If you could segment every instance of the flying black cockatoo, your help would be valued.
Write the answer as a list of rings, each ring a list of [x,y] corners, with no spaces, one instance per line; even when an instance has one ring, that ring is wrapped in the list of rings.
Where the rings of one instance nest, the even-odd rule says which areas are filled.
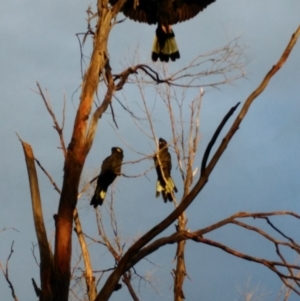
[[[177,189],[171,176],[171,171],[172,167],[171,156],[168,150],[167,142],[161,138],[159,140],[159,152],[154,157],[154,159],[157,175],[158,176],[156,188],[156,197],[159,197],[161,191],[164,202],[171,201],[173,201],[173,191],[177,192]]]
[[[111,151],[111,155],[109,156],[102,162],[101,171],[97,181],[97,186],[95,190],[94,195],[90,203],[95,209],[98,205],[102,205],[109,185],[112,184],[116,177],[120,174],[121,170],[121,166],[123,158],[123,150],[118,147],[112,147]]]
[[[171,27],[171,25],[188,20],[194,17],[209,5],[216,0],[127,0],[124,4],[121,9],[125,16],[135,21],[151,24],[157,24],[156,36],[154,40],[152,51],[152,60],[156,62],[158,58],[162,61],[168,62],[169,58],[173,61],[180,58],[180,56],[175,39],[174,33]],[[194,34],[191,37],[191,48],[196,41]],[[110,0],[110,4],[114,5],[118,0]]]

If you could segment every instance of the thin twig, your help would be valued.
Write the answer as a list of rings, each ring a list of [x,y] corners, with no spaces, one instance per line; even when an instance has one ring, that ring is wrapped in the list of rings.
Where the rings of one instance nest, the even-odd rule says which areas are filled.
[[[39,92],[39,93],[43,100],[48,112],[52,118],[54,124],[54,128],[57,132],[59,136],[60,140],[60,144],[65,158],[67,151],[65,145],[63,133],[64,121],[65,102],[64,100],[63,113],[63,119],[62,126],[59,126],[55,115],[52,109],[51,105],[50,100],[47,100],[38,82],[37,81],[37,85]]]
[[[8,271],[9,273],[8,267],[9,261],[14,251],[13,249],[14,241],[13,241],[11,245],[11,248],[10,253],[8,257],[6,262],[6,266],[5,271],[1,263],[0,261],[0,267],[5,278],[11,291],[12,296],[15,301],[18,301],[18,299],[15,293],[14,287],[11,281],[10,280],[9,275]]]

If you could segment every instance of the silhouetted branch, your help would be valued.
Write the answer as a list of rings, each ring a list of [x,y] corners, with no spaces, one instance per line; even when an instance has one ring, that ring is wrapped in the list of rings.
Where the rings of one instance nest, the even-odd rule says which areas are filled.
[[[284,64],[288,58],[292,50],[295,45],[300,34],[300,25],[292,36],[286,48],[278,61],[271,69],[266,75],[261,83],[256,90],[254,90],[251,94],[246,100],[241,110],[227,134],[224,138],[221,144],[211,160],[205,171],[206,174],[209,175],[217,163],[236,131],[238,130],[241,123],[248,111],[251,105],[254,101],[264,90],[267,86],[272,77],[277,73]]]
[[[111,68],[108,61],[107,62],[105,66],[105,71],[107,83],[107,89],[106,94],[102,103],[100,107],[96,109],[96,110],[93,115],[87,132],[86,139],[86,150],[89,150],[92,145],[93,140],[96,132],[99,119],[101,118],[103,113],[105,112],[107,108],[111,103],[113,94],[116,88],[111,73]]]
[[[272,216],[285,215],[289,215],[300,220],[300,215],[295,214],[294,212],[284,211],[279,211],[277,212],[255,213],[249,213],[243,212],[237,213],[221,221],[210,226],[193,232],[185,231],[179,231],[167,237],[160,238],[142,249],[133,256],[129,261],[127,268],[128,269],[135,265],[138,262],[164,245],[178,243],[179,241],[190,240],[207,244],[221,249],[226,252],[242,259],[255,262],[264,265],[277,274],[283,282],[285,284],[291,289],[299,295],[300,295],[300,289],[296,289],[293,284],[287,280],[293,280],[295,284],[299,287],[300,281],[300,266],[298,265],[288,263],[283,255],[280,251],[279,246],[284,246],[299,253],[300,246],[294,242],[279,241],[261,229],[241,222],[236,219],[246,218],[265,219]],[[234,224],[245,229],[256,232],[258,234],[264,237],[274,244],[277,253],[281,261],[275,261],[264,258],[255,257],[238,251],[218,242],[204,238],[204,235],[218,229],[223,227],[229,224]],[[289,272],[289,274],[283,273],[279,268],[286,268]],[[299,272],[295,275],[293,271],[294,269]]]
[[[235,105],[235,106],[231,108],[227,114],[226,114],[216,130],[207,147],[203,156],[201,167],[201,174],[204,172],[206,167],[207,161],[209,157],[210,152],[217,139],[219,135],[226,123],[235,111],[239,105],[240,103],[240,102]]]
[[[115,214],[114,205],[114,195],[112,192],[111,197],[111,201],[107,202],[109,207],[107,210],[109,215],[110,221],[110,227],[112,231],[114,238],[109,238],[106,233],[102,218],[102,214],[99,210],[95,210],[96,215],[97,219],[97,224],[99,236],[101,237],[101,241],[92,239],[93,241],[105,246],[114,259],[116,266],[117,266],[121,259],[123,254],[124,245],[121,245],[121,240],[118,234],[118,230],[117,219]],[[131,271],[127,271],[123,276],[122,280],[126,285],[133,300],[139,300],[131,284]],[[118,283],[114,286],[114,292],[122,288],[122,284]],[[102,273],[98,281],[99,282],[103,275],[107,270],[101,271]]]
[[[239,43],[238,37],[222,48],[221,48],[206,54],[200,55],[194,59],[185,67],[167,76],[161,74],[161,72],[155,70],[149,66],[144,64],[139,64],[128,68],[122,72],[113,76],[114,80],[119,82],[116,85],[116,91],[120,90],[128,80],[130,75],[139,73],[137,71],[143,71],[149,79],[149,81],[143,81],[149,84],[165,84],[178,87],[201,88],[208,86],[212,87],[216,87],[223,84],[231,82],[244,76],[243,66],[245,65],[242,58],[243,47]],[[219,76],[220,78],[216,81],[205,83],[202,78],[207,78],[210,76]]]
[[[112,115],[112,118],[115,125],[118,130],[118,126],[116,121],[113,107],[111,103],[110,102],[110,107]]]
[[[14,251],[13,249],[14,241],[13,241],[11,245],[11,248],[10,253],[8,257],[6,262],[6,266],[5,271],[1,263],[0,261],[0,267],[5,278],[8,284],[11,291],[12,296],[15,301],[18,301],[18,299],[15,293],[14,287],[11,281],[10,281],[8,268],[8,264],[11,257]]]
[[[131,296],[134,301],[139,301],[139,299],[136,294],[131,284],[131,272],[129,271],[123,275],[122,280],[126,285]]]
[[[160,78],[159,74],[153,69],[147,65],[143,64],[140,64],[133,67],[130,67],[125,70],[121,73],[119,74],[113,75],[113,79],[115,80],[119,80],[119,81],[116,85],[116,91],[121,90],[126,82],[128,78],[131,74],[135,74],[139,73],[136,71],[140,70],[144,71],[144,73],[148,75],[154,82],[158,84],[161,83],[166,83],[166,81]]]
[[[285,238],[292,242],[293,244],[294,242],[295,241],[291,238],[285,235],[283,232],[273,225],[273,222],[272,224],[268,217],[265,218],[267,222],[274,230],[280,234]]]
[[[50,100],[47,100],[38,82],[37,81],[37,85],[39,92],[39,93],[43,100],[48,112],[52,118],[54,124],[54,128],[57,132],[59,136],[60,140],[60,144],[63,151],[64,157],[66,156],[66,149],[63,135],[63,131],[65,116],[64,114],[65,110],[65,102],[64,100],[63,113],[63,117],[62,126],[59,125],[57,121],[56,117],[52,109],[51,105]]]
[[[35,250],[36,244],[35,245],[32,241],[32,250],[31,248],[32,254],[37,265],[38,266],[40,267],[40,265],[37,259],[35,254]]]
[[[30,279],[32,280],[32,283],[37,297],[40,297],[41,293],[41,291],[39,287],[37,285],[34,279],[35,278]]]
[[[117,95],[113,95],[114,99],[116,99],[116,101],[120,104],[122,108],[126,111],[134,118],[138,120],[140,120],[140,118],[136,116],[133,112],[134,111],[129,110],[120,100],[120,99],[115,96]]]
[[[21,232],[16,229],[12,227],[7,227],[9,228],[5,227],[1,229],[0,232],[0,233],[8,230],[13,230],[20,233]]]
[[[35,157],[34,160],[41,169],[45,174],[48,178],[51,183],[56,191],[60,194],[61,192],[57,185],[51,176],[42,165]]]
[[[300,290],[291,285],[287,280],[294,280],[296,283],[300,281],[300,277],[299,276],[295,276],[292,274],[290,275],[282,273],[278,268],[284,267],[288,269],[288,270],[295,269],[299,271],[300,270],[300,266],[288,264],[282,262],[267,260],[263,258],[260,258],[248,255],[241,252],[239,252],[225,245],[212,240],[207,239],[203,237],[198,236],[192,240],[196,241],[210,245],[218,248],[221,249],[226,252],[237,257],[250,261],[258,263],[265,266],[278,275],[278,276],[283,282],[286,286],[293,290],[296,294],[300,295]]]
[[[209,226],[199,230],[193,232],[185,231],[178,231],[171,235],[167,237],[163,237],[156,240],[151,243],[143,248],[141,250],[131,257],[126,268],[127,270],[133,266],[138,262],[161,247],[168,244],[173,244],[183,240],[191,239],[193,240],[199,236],[202,236],[229,224],[235,224],[239,226],[246,225],[237,221],[237,219],[252,218],[259,218],[263,219],[267,217],[276,216],[283,216],[283,215],[295,217],[295,218],[300,220],[300,215],[295,214],[294,212],[286,211],[275,211],[277,212],[255,213],[240,212]],[[284,242],[280,242],[276,240],[270,236],[260,229],[249,225],[243,227],[249,230],[253,230],[257,229],[257,233],[264,236],[269,240],[275,244],[279,244],[279,243],[297,251],[299,247],[297,244],[292,244]]]

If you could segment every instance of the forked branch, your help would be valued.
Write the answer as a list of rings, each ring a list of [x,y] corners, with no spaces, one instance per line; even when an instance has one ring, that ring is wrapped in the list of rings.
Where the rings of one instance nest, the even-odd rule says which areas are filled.
[[[285,239],[290,241],[282,241],[277,239],[262,229],[252,226],[244,222],[238,220],[250,218],[259,219],[269,219],[273,216],[290,216],[300,220],[300,215],[287,211],[281,211],[277,212],[254,213],[247,213],[243,212],[237,213],[221,221],[210,226],[193,232],[185,231],[179,231],[169,236],[158,239],[149,245],[140,250],[136,255],[132,257],[127,267],[129,269],[142,259],[162,247],[168,244],[172,244],[187,240],[192,240],[196,242],[204,243],[220,249],[232,255],[242,259],[258,263],[267,267],[279,276],[282,282],[300,296],[300,265],[292,264],[287,261],[280,249],[283,247],[300,254],[300,245],[293,241],[291,242],[289,237],[280,231]],[[233,224],[246,230],[252,231],[257,234],[265,238],[274,245],[275,249],[280,261],[269,260],[265,258],[256,257],[239,251],[228,246],[213,240],[205,238],[204,235],[230,224]],[[282,268],[286,268],[286,272],[283,272]],[[268,224],[272,228],[271,223],[269,220]]]
[[[261,235],[276,245],[281,245],[289,248],[299,253],[299,245],[295,243],[284,242],[277,240],[265,232],[258,228],[253,227],[249,225],[239,222],[238,219],[244,219],[248,218],[261,219],[269,218],[273,216],[290,216],[300,220],[300,215],[295,214],[294,212],[286,211],[278,211],[276,212],[256,213],[252,213],[240,212],[233,215],[216,223],[204,228],[193,232],[187,231],[179,231],[167,237],[163,237],[156,240],[143,248],[138,252],[130,259],[128,264],[127,269],[133,266],[142,259],[149,255],[163,246],[169,244],[173,244],[183,240],[196,240],[206,234],[221,228],[229,224],[234,224],[248,230],[254,231],[260,235]]]

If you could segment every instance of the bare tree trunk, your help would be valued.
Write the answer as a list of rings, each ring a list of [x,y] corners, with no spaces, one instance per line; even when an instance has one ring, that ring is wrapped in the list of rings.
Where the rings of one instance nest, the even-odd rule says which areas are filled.
[[[55,255],[54,259],[55,265],[55,278],[54,301],[68,301],[70,278],[71,247],[72,235],[73,213],[77,203],[78,188],[81,174],[85,161],[93,142],[97,120],[101,117],[103,112],[107,109],[114,91],[114,87],[110,72],[108,61],[107,44],[109,35],[112,25],[112,21],[126,0],[119,0],[113,7],[109,7],[108,0],[98,0],[98,17],[95,35],[93,51],[90,63],[83,80],[80,101],[75,120],[71,141],[69,145],[64,167],[64,178],[58,212],[56,217]],[[91,112],[94,96],[98,86],[99,80],[99,76],[102,75],[104,68],[109,76],[108,83],[109,81],[108,90],[105,99],[94,115],[92,120],[90,129],[88,128],[89,116]]]
[[[174,300],[177,301],[181,301],[185,298],[183,290],[183,285],[186,275],[186,270],[184,254],[185,252],[185,247],[186,241],[184,240],[180,241],[177,245],[177,250],[176,254],[177,262],[176,271],[174,271]],[[183,212],[180,216],[178,220],[178,231],[182,231],[186,230],[186,221],[185,212]]]
[[[99,77],[107,61],[107,41],[111,26],[110,23],[112,18],[111,11],[102,7],[102,16],[98,20],[97,29],[94,40],[94,48],[90,64],[84,78],[80,102],[75,121],[71,141],[69,145],[64,167],[64,177],[61,196],[58,211],[56,218],[55,255],[55,280],[54,301],[68,301],[70,278],[71,245],[72,237],[73,213],[77,203],[78,188],[81,174],[86,157],[92,144],[92,141],[86,141],[87,126],[93,102],[94,95],[98,87]]]

